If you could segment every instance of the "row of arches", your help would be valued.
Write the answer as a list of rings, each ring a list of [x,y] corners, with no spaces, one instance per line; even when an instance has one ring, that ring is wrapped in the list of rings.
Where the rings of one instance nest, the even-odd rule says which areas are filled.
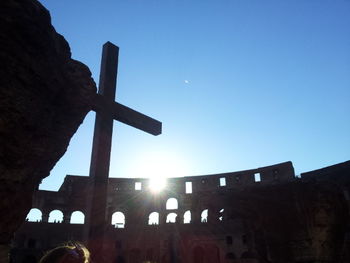
[[[169,198],[166,202],[166,210],[177,210],[178,208],[178,202],[176,198]],[[203,222],[202,220],[207,220],[208,214],[208,209],[206,209],[202,211],[201,217],[201,222]],[[222,208],[219,212],[219,220],[222,221],[223,217],[223,215],[224,209]]]
[[[166,217],[165,223],[180,223],[187,224],[191,223],[192,217],[191,210],[184,211],[182,223],[179,221],[177,213],[173,212],[168,213]],[[112,214],[111,223],[116,228],[125,228],[126,218],[124,212],[118,211]],[[43,222],[43,217],[42,212],[36,208],[32,208],[26,217],[26,221],[33,222]],[[47,222],[52,223],[62,223],[64,219],[63,211],[57,209],[50,212],[48,216]],[[69,223],[74,224],[84,224],[85,220],[85,215],[80,211],[75,211],[70,214]],[[160,221],[160,216],[159,212],[151,212],[148,217],[148,225],[159,225]],[[200,222],[206,223],[208,219],[208,209],[204,209],[201,213]],[[218,220],[222,220],[222,216],[220,216]],[[219,211],[223,212],[224,208]]]
[[[168,213],[166,217],[165,223],[180,223],[187,224],[191,223],[192,217],[191,212],[192,211],[188,210],[184,212],[182,222],[178,221],[178,214],[174,212],[172,212]],[[123,212],[119,211],[116,212],[112,214],[111,224],[115,226],[115,228],[124,228],[126,223],[126,218]],[[148,225],[159,225],[160,221],[160,216],[159,212],[151,212],[148,217]],[[200,222],[205,223],[207,222],[208,216],[208,209],[204,209],[201,213],[201,217]]]
[[[179,205],[178,204],[178,200],[176,198],[172,197],[168,199],[167,198],[166,205],[166,210],[177,210]]]
[[[32,222],[40,222],[44,219],[42,217],[42,213],[39,209],[35,208],[32,208],[28,214],[26,218],[27,221]],[[55,210],[54,210],[49,213],[48,222],[51,223],[59,223],[63,222],[63,218],[64,218],[63,212],[57,209]],[[83,224],[85,219],[85,215],[80,211],[73,211],[70,218],[70,223],[73,224]],[[178,202],[176,198],[169,198],[166,203],[166,209],[169,210],[174,210],[178,209]],[[120,218],[118,220],[118,221],[122,221],[123,216],[121,212],[114,215],[114,218]],[[116,219],[113,220],[113,216],[111,221],[116,221],[114,220]],[[125,220],[125,215],[124,218]]]
[[[43,216],[42,212],[38,209],[36,208],[32,208],[28,214],[26,218],[26,221],[33,222],[42,222],[43,220]],[[48,216],[48,220],[46,220],[50,223],[62,223],[64,219],[64,217],[63,212],[57,209],[51,211]],[[80,211],[75,211],[71,213],[69,223],[74,224],[84,224],[85,220],[85,214]]]

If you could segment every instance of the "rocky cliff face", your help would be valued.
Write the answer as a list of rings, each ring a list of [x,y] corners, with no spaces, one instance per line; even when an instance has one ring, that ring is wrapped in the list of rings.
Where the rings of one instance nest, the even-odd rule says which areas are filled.
[[[91,108],[91,101],[96,89],[95,84],[87,67],[81,63],[72,59],[69,46],[63,37],[57,33],[51,24],[49,12],[36,0],[1,0],[0,5],[0,59],[1,63],[0,72],[0,206],[0,244],[7,244],[12,237],[13,233],[23,221],[31,206],[32,194],[43,178],[47,176],[55,164],[65,152],[71,138]]]

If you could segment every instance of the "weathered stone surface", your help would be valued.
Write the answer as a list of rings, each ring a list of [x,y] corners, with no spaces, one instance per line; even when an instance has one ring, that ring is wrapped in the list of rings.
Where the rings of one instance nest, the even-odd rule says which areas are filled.
[[[331,181],[323,182],[306,182],[301,180],[284,184],[261,187],[257,187],[248,191],[243,191],[232,197],[236,200],[234,207],[232,205],[232,212],[238,214],[244,213],[245,220],[250,229],[256,232],[255,236],[259,233],[263,233],[264,237],[264,244],[258,244],[261,245],[257,249],[260,260],[265,260],[268,258],[273,262],[341,262],[344,240],[347,229],[347,223],[349,219],[347,204],[344,198],[342,189]],[[266,249],[268,247],[268,256]]]
[[[12,237],[13,233],[23,221],[31,206],[32,194],[43,178],[47,176],[55,164],[65,152],[71,138],[91,108],[93,96],[97,91],[89,69],[81,63],[72,59],[69,46],[63,37],[57,33],[51,24],[49,12],[36,0],[1,0],[0,5],[0,59],[1,63],[0,74],[0,207],[0,244],[7,244]]]

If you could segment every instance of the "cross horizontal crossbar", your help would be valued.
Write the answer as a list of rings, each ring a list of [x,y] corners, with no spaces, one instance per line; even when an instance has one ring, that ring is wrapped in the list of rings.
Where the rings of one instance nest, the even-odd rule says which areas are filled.
[[[94,100],[93,110],[97,112],[102,112],[105,114],[110,114],[112,118],[123,123],[131,126],[153,135],[157,135],[161,134],[162,130],[162,123],[154,119],[132,109],[119,103],[106,99],[103,95],[96,94]]]

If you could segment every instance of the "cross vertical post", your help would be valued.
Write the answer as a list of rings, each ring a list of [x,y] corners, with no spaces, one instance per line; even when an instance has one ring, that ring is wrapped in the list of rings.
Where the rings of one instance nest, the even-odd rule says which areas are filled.
[[[108,226],[107,200],[109,171],[113,126],[113,120],[117,120],[128,125],[146,132],[153,135],[161,135],[162,123],[121,104],[115,102],[116,85],[118,62],[119,48],[108,41],[103,47],[98,94],[95,94],[92,110],[96,111],[96,115],[89,178],[89,183],[87,191],[86,220],[84,235],[93,258],[98,262],[104,262],[104,236]]]
[[[88,196],[86,226],[88,246],[93,256],[98,257],[103,250],[103,246],[104,234],[106,226],[106,217],[108,181],[113,127],[113,117],[107,111],[96,111],[96,117],[94,130],[93,143],[90,167],[90,186],[88,192]],[[116,90],[116,82],[118,63],[119,48],[108,41],[103,47],[98,94],[102,96],[107,100],[114,102]]]

